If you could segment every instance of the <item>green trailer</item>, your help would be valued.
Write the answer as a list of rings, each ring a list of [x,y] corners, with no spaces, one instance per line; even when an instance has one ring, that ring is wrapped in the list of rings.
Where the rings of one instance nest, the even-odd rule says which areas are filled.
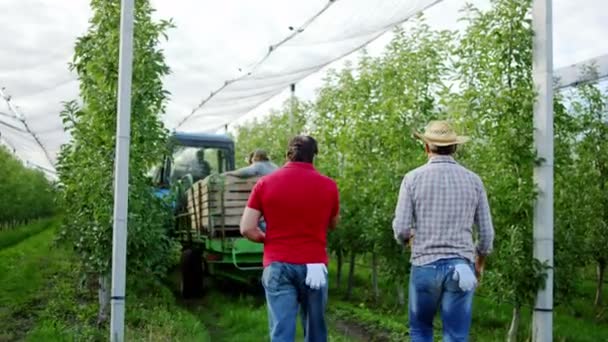
[[[240,179],[222,176],[223,173],[234,169],[234,143],[228,136],[214,134],[173,133],[170,156],[167,157],[163,165],[156,169],[153,175],[157,196],[171,198],[175,216],[173,234],[181,242],[182,248],[180,271],[181,292],[184,297],[192,297],[202,294],[208,277],[221,277],[248,284],[259,283],[262,270],[263,245],[249,241],[240,235],[238,225],[252,187],[258,179]]]

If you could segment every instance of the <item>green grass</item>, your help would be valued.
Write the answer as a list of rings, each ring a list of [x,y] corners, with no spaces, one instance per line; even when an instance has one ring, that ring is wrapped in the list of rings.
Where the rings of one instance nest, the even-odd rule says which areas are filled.
[[[58,220],[48,220],[0,233],[0,244],[5,247],[0,250],[0,341],[16,340],[37,341],[106,341],[108,337],[108,324],[97,327],[97,298],[93,288],[83,284],[74,256],[68,247],[53,243],[58,224]],[[154,280],[128,277],[126,335],[129,341],[258,341],[268,340],[267,316],[263,296],[234,287],[219,285],[198,302],[178,303],[168,287]],[[384,281],[380,282],[381,296],[378,304],[371,298],[369,269],[358,267],[352,300],[344,300],[344,289],[335,287],[335,265],[330,264],[330,283],[329,316],[331,341],[371,341],[375,338],[382,340],[401,341],[408,339],[407,311],[395,304],[395,289]],[[599,314],[592,306],[594,284],[592,280],[580,280],[569,306],[557,306],[554,318],[555,341],[608,341],[608,317]],[[512,307],[507,303],[496,302],[486,297],[482,287],[475,299],[471,341],[503,341],[510,322]],[[525,308],[522,313],[520,332],[521,341],[530,337],[531,311]],[[436,336],[441,337],[439,318],[436,322]],[[302,340],[302,331],[298,323],[298,340]]]
[[[79,286],[80,276],[73,255],[66,246],[54,246],[53,241],[58,223],[53,220],[48,229],[0,251],[0,341],[22,340],[31,341],[107,341],[109,336],[107,324],[99,328],[96,323],[97,311],[97,302],[96,295],[92,288]],[[177,305],[172,294],[166,287],[150,280],[130,279],[128,287],[127,300],[126,338],[131,341],[210,341],[207,330],[199,318]]]
[[[401,341],[407,339],[408,329],[407,309],[396,305],[396,291],[394,287],[381,280],[380,284],[381,292],[379,303],[375,303],[370,286],[371,282],[370,270],[359,266],[356,270],[355,285],[352,299],[348,301],[344,299],[346,276],[343,281],[342,288],[337,288],[333,281],[335,277],[335,264],[330,264],[331,287],[330,292],[330,310],[331,314],[360,324],[373,335],[381,336],[388,340]],[[597,319],[597,313],[592,306],[592,297],[595,290],[593,282],[589,281],[581,281],[570,306],[557,306],[554,316],[554,341],[608,341],[608,318],[603,316]],[[482,287],[476,296],[474,303],[471,341],[504,341],[511,321],[512,308],[510,304],[495,301],[485,296]],[[530,337],[531,312],[530,308],[524,308],[522,312],[519,336],[524,341]],[[440,338],[441,330],[440,320],[437,316],[435,335]],[[347,263],[343,270],[348,270]]]
[[[22,339],[24,333],[34,324],[38,313],[44,305],[48,283],[47,279],[52,278],[56,273],[61,271],[64,259],[59,251],[50,249],[48,243],[53,237],[53,230],[47,230],[21,243],[0,251],[0,340]]]
[[[109,334],[107,322],[99,328],[96,323],[98,306],[95,288],[82,279],[75,258],[68,246],[53,243],[59,223],[56,219],[14,230],[29,233],[17,238],[10,234],[11,246],[0,250],[0,341],[24,340],[29,341],[107,341]],[[130,341],[268,341],[268,325],[263,295],[259,293],[244,292],[233,284],[234,291],[213,290],[198,302],[182,303],[177,300],[167,285],[153,280],[130,277],[127,284],[126,339]],[[344,333],[330,324],[330,341],[338,342],[357,341],[357,339]],[[302,340],[302,331],[298,323],[298,340]],[[5,235],[0,235],[0,241],[4,241]],[[222,289],[227,287],[218,285]]]
[[[43,219],[24,226],[18,227],[12,229],[4,230],[0,231],[0,250],[7,248],[16,244],[26,239],[43,231],[53,224],[54,221],[50,219]]]
[[[269,339],[267,313],[263,296],[259,294],[239,293],[239,290],[234,290],[236,293],[226,293],[226,291],[212,290],[201,300],[188,303],[190,310],[208,325],[212,341],[265,341]],[[337,342],[358,341],[333,326],[331,320],[329,326],[330,341]],[[297,341],[303,341],[303,333],[298,319],[297,330]],[[225,289],[231,287],[221,286]]]

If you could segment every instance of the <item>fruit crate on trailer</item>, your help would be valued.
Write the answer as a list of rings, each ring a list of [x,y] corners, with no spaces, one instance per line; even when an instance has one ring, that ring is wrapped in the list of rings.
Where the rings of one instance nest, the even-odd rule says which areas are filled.
[[[223,237],[221,238],[240,236],[239,227],[241,218],[253,187],[259,178],[240,178],[232,176],[226,176],[214,175],[197,182],[187,191],[188,211],[190,218],[191,228],[200,234],[213,238]]]

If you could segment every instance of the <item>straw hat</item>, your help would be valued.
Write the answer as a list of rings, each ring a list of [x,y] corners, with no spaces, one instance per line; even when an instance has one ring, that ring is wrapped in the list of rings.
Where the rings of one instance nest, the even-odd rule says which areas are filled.
[[[469,141],[469,137],[465,136],[458,136],[451,126],[447,121],[431,121],[425,128],[424,133],[414,132],[414,135],[418,138],[422,140],[429,145],[442,146],[456,145],[463,144]]]

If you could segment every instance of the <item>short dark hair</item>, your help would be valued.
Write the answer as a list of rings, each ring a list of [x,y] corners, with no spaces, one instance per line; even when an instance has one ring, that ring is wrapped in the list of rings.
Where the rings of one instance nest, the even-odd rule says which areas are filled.
[[[440,155],[452,155],[456,152],[457,148],[457,144],[445,146],[440,146],[429,144],[429,150],[433,153]]]
[[[312,163],[315,156],[318,152],[318,149],[316,140],[310,136],[298,135],[291,139],[288,145],[287,158],[289,161],[296,162],[301,162]]]
[[[269,160],[268,155],[266,151],[262,149],[257,149],[253,152],[252,153],[251,160],[254,161],[267,161]]]

